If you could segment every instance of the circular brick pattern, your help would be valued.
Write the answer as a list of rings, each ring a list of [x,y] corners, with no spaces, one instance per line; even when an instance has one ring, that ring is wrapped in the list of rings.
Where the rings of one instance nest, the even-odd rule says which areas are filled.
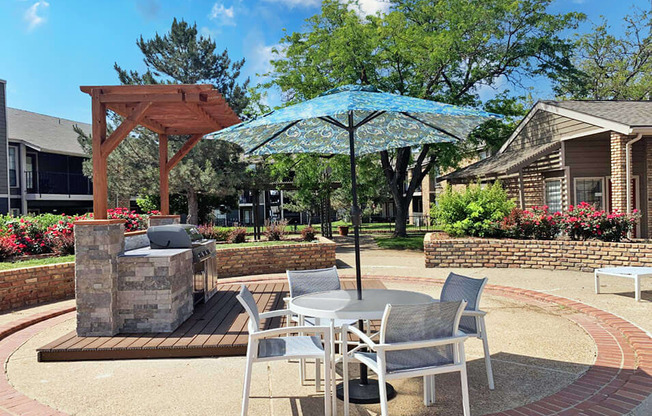
[[[573,300],[530,290],[498,285],[487,285],[486,290],[493,295],[507,297],[545,308],[564,307],[575,312],[566,316],[582,327],[593,339],[597,347],[597,357],[590,369],[572,383],[556,393],[526,405],[493,414],[490,416],[541,416],[545,415],[616,416],[625,414],[637,407],[652,393],[652,338],[645,332],[633,324],[610,313]],[[34,316],[13,323],[10,327],[0,329],[0,361],[5,363],[13,352],[32,336],[45,329],[73,317],[72,311],[69,308]],[[6,373],[0,379],[0,416],[25,414],[62,415],[62,413],[39,403],[16,391],[7,380]],[[443,284],[442,279],[404,277],[373,276],[366,279],[420,283]],[[227,279],[229,283],[243,283],[278,280],[278,276]]]

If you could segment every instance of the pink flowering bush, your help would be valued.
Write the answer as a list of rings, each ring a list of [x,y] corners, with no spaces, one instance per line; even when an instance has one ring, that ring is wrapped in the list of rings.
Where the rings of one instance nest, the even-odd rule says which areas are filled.
[[[49,244],[54,252],[60,255],[74,254],[74,221],[84,219],[87,217],[67,216],[64,214],[58,222],[48,227],[46,234]]]
[[[560,232],[562,214],[558,212],[550,213],[548,205],[540,207],[536,206],[529,210],[522,210],[515,207],[502,221],[500,225],[501,229],[507,237],[523,239],[524,238],[531,238],[547,240],[554,239]]]
[[[109,209],[107,212],[109,219],[125,219],[125,231],[129,232],[141,230],[147,228],[147,217],[136,213],[136,211],[130,210],[127,208],[119,208]]]
[[[592,205],[582,201],[580,204],[570,207],[564,218],[564,228],[568,236],[573,240],[586,240],[591,238],[595,238],[604,241],[609,241],[616,242],[627,236],[628,232],[632,231],[640,219],[639,211],[635,210],[630,214],[623,213],[616,211],[609,213],[604,210],[598,210]]]
[[[598,239],[604,241],[617,242],[626,237],[629,232],[633,230],[640,219],[640,215],[636,209],[631,215],[615,211],[611,213],[602,210],[597,210],[593,205],[583,202],[574,206],[570,206],[568,211],[551,213],[547,206],[534,207],[530,210],[513,209],[500,223],[500,228],[506,237],[523,239],[532,238],[546,240],[553,239],[564,233],[572,240],[579,240]]]
[[[47,253],[51,251],[50,247],[46,244],[44,232],[33,217],[22,217],[18,219],[7,223],[6,226],[6,233],[14,237],[14,241],[19,254],[30,254],[30,255]]]
[[[15,236],[11,235],[0,236],[0,260],[5,260],[10,259],[20,254],[16,241]]]

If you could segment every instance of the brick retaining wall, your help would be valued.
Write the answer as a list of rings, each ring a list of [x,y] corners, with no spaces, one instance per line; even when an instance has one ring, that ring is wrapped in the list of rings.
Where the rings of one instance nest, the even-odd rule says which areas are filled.
[[[4,271],[0,271],[0,311],[4,311],[17,308],[44,303],[57,300],[68,299],[74,297],[75,289],[74,277],[75,273],[75,262],[70,262],[50,265],[30,267]]]
[[[468,238],[450,239],[436,239],[433,234],[427,234],[424,239],[425,264],[426,268],[443,267],[533,268],[555,270],[572,270],[592,272],[596,268],[612,266],[639,266],[652,267],[652,244],[638,243],[616,243],[596,241],[558,241]]]
[[[335,254],[336,244],[330,240],[320,237],[318,242],[268,246],[250,247],[217,248],[218,278],[275,273],[280,273],[289,270],[299,270],[323,268],[334,266],[336,261]]]

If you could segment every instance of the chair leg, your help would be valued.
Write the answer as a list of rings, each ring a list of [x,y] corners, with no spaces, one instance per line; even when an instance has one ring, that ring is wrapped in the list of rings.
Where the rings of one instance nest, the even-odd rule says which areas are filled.
[[[464,346],[460,344],[460,355],[463,365],[460,371],[461,385],[462,394],[463,412],[464,416],[471,416],[470,407],[468,385],[467,373],[465,357],[464,350]]]
[[[430,393],[431,405],[435,404],[436,400],[436,392],[435,375],[431,375],[430,378]]]
[[[246,416],[248,412],[248,404],[249,400],[250,388],[252,373],[252,367],[254,358],[253,354],[255,353],[254,348],[255,341],[249,339],[247,351],[247,358],[246,363],[244,383],[243,389],[242,406],[241,415]]]
[[[335,345],[336,333],[333,320],[330,320],[330,324],[329,328],[330,332],[330,352],[329,361],[330,365],[325,366],[325,371],[328,371],[328,386],[332,401],[332,415],[335,416],[337,415],[337,408],[336,385],[336,360]]]
[[[430,385],[431,381],[431,377],[427,375],[423,377],[423,394],[424,406],[428,407],[429,406],[431,405],[431,396],[430,398],[431,390]]]
[[[301,360],[300,358],[300,365],[299,369],[300,375],[300,382],[302,386],[305,385],[306,381],[306,360],[302,358]],[[301,326],[305,325],[305,321],[303,316],[299,315],[298,318],[298,325]],[[298,335],[303,335],[303,333],[299,333]]]
[[[343,386],[344,398],[343,402],[344,416],[349,416],[349,377],[348,370],[348,344],[347,346],[348,337],[346,331],[346,325],[343,325],[341,332],[341,336],[342,360],[343,372],[342,376],[343,380]]]
[[[488,339],[484,317],[480,317],[479,319],[481,336],[483,344],[485,359],[485,363],[489,389],[494,391],[495,387],[491,359],[489,348]]]
[[[321,390],[321,361],[318,357],[315,360],[315,387],[317,392]],[[321,324],[320,320],[319,318],[315,318],[315,326],[320,326]]]
[[[330,374],[331,364],[331,339],[329,336],[325,343],[324,348],[324,412],[325,416],[335,415],[336,409],[332,409],[332,400],[331,393],[332,395],[331,386],[332,384],[331,379],[332,375]]]
[[[385,378],[384,371],[379,371],[378,377],[379,389],[380,400],[381,410],[381,416],[388,416],[388,404],[386,384]]]

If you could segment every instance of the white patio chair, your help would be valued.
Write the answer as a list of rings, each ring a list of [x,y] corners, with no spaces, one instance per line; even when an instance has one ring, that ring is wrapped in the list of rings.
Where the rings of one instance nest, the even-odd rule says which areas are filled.
[[[387,394],[385,384],[389,380],[417,377],[423,377],[424,385],[424,403],[427,407],[435,402],[434,375],[451,372],[460,372],[464,415],[470,416],[468,385],[464,349],[464,342],[468,337],[457,329],[466,302],[433,302],[433,303],[412,305],[387,305],[382,319],[379,343],[376,343],[356,328],[345,325],[342,328],[342,338],[344,345],[344,351],[347,351],[347,335],[351,333],[358,337],[363,343],[343,356],[344,416],[349,416],[349,405],[348,364],[351,358],[363,363],[378,376],[382,416],[388,416]],[[359,351],[366,346],[370,352]]]
[[[311,358],[324,360],[325,368],[331,368],[331,348],[330,327],[306,326],[284,327],[266,330],[260,330],[260,320],[265,319],[291,315],[289,310],[279,310],[263,313],[259,313],[256,303],[250,291],[243,284],[240,293],[236,296],[249,316],[248,327],[249,334],[248,338],[247,357],[242,403],[242,416],[247,416],[253,362]],[[331,414],[332,390],[333,383],[331,377],[333,371],[325,371],[326,375],[324,390],[324,397],[325,415]],[[278,336],[297,332],[306,333],[313,333],[321,336],[324,340],[323,345],[320,336]]]
[[[307,294],[341,289],[341,282],[336,267],[334,266],[329,268],[294,271],[286,270],[289,286],[289,297],[284,300],[287,302],[294,297]],[[321,324],[315,318],[298,315],[293,315],[292,320],[301,326]],[[353,325],[356,320],[348,320],[336,319],[331,322],[338,333],[343,324]],[[300,365],[300,378],[303,384],[306,380],[306,365],[305,360],[301,360]],[[320,363],[317,359],[315,368],[316,380],[316,387],[319,388],[321,378]],[[290,326],[290,320],[287,320],[287,325]]]
[[[488,280],[487,278],[480,279],[476,279],[460,275],[454,273],[450,273],[445,282],[441,294],[440,301],[444,302],[449,301],[459,301],[463,300],[467,302],[466,308],[462,315],[459,327],[467,336],[478,338],[482,340],[483,344],[485,363],[489,389],[493,390],[495,387],[487,334],[484,316],[485,318],[486,312],[479,309],[480,300],[483,290]]]

